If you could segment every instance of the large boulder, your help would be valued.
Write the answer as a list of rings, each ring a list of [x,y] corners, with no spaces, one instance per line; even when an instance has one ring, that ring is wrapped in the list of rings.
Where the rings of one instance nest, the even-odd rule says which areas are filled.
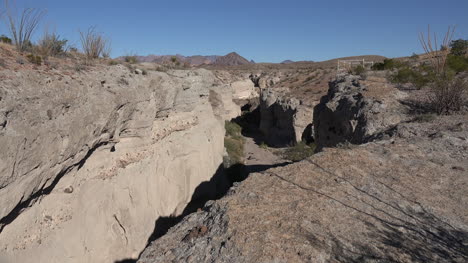
[[[354,144],[360,144],[370,141],[374,136],[387,130],[406,119],[406,108],[398,101],[406,95],[395,89],[388,92],[388,87],[383,84],[370,88],[362,85],[359,76],[347,75],[337,76],[335,81],[330,82],[328,94],[322,98],[320,102],[314,109],[313,121],[315,141],[319,150],[325,147],[332,147],[342,143],[348,142]]]

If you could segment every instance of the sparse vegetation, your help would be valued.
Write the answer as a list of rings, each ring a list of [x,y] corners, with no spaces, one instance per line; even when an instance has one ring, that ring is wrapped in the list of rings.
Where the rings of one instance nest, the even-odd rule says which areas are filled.
[[[83,51],[88,59],[96,59],[102,56],[105,56],[110,49],[110,42],[104,38],[104,36],[100,33],[96,32],[95,27],[90,27],[87,31],[83,32],[80,31],[80,36],[81,44]]]
[[[50,33],[46,31],[43,36],[39,41],[37,46],[37,50],[39,54],[40,54],[44,57],[53,56],[57,56],[62,54],[66,52],[65,48],[68,41],[69,40],[63,39],[61,39],[60,36],[55,33]]]
[[[393,59],[384,59],[384,61],[380,63],[376,63],[370,68],[373,70],[392,70],[396,68],[400,68],[404,66],[404,63],[401,62]]]
[[[16,47],[19,52],[23,52],[31,50],[32,44],[31,39],[39,24],[46,12],[43,10],[32,8],[26,8],[18,15],[14,12],[12,7],[9,5],[9,1],[5,1],[5,6],[7,22],[7,25],[9,29],[14,43]]]
[[[461,78],[453,77],[447,75],[437,78],[434,82],[430,87],[430,92],[429,99],[431,104],[435,111],[439,114],[448,114],[454,111],[459,111],[462,107],[466,98],[468,90],[468,85],[467,81]]]
[[[463,52],[465,43],[460,41],[451,42],[454,32],[454,28],[449,27],[443,40],[442,45],[445,49],[436,50],[432,47],[437,45],[437,39],[435,35],[432,39],[430,29],[428,26],[427,38],[422,32],[420,35],[421,44],[429,58],[433,75],[433,80],[429,85],[429,103],[437,114],[448,114],[454,111],[460,111],[465,101],[468,90],[468,84],[466,80],[461,77],[456,75],[457,72],[463,71],[466,66],[464,59],[466,59]],[[449,49],[449,46],[456,48],[452,53]],[[452,54],[449,56],[450,51]]]
[[[294,146],[287,149],[286,149],[282,155],[285,159],[295,162],[303,160],[313,155],[315,151],[315,145],[313,144],[308,145],[304,142],[299,142]]]
[[[12,39],[11,39],[8,37],[4,35],[1,35],[0,38],[0,43],[11,44],[12,44]]]
[[[357,65],[359,66],[354,67],[351,71],[350,73],[356,75],[361,75],[366,71],[364,67],[361,65]]]
[[[226,121],[225,124],[226,135],[224,140],[224,144],[230,160],[231,165],[243,163],[244,153],[243,154],[244,148],[244,139],[241,134],[242,129],[237,123]]]
[[[27,57],[28,61],[36,65],[42,65],[42,57],[37,55],[31,54],[29,54],[25,57]]]
[[[138,60],[136,56],[132,55],[133,56],[125,56],[124,60],[126,60],[124,61],[131,64],[135,64],[138,63]]]

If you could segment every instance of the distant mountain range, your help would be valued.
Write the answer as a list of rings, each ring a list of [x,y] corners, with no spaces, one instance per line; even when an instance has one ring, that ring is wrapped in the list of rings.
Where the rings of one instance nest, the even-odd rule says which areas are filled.
[[[233,52],[223,56],[214,55],[208,56],[204,56],[198,55],[194,56],[172,55],[157,55],[139,56],[135,56],[139,62],[149,62],[161,64],[174,63],[188,64],[192,66],[209,65],[235,66],[239,65],[252,64],[256,62],[249,61],[235,52]],[[124,60],[126,57],[119,57],[118,59]]]

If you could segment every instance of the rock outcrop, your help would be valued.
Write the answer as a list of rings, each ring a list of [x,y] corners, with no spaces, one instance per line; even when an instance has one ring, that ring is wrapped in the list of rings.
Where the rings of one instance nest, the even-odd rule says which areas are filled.
[[[194,213],[172,228],[166,235],[155,241],[145,250],[139,259],[140,263],[172,262],[466,262],[468,258],[468,198],[466,194],[468,190],[468,115],[438,117],[433,122],[401,122],[385,133],[390,137],[360,145],[348,145],[338,148],[327,148],[306,160],[283,167],[252,174],[244,181],[231,188],[227,196],[217,201],[207,203],[203,210]],[[352,91],[361,89],[350,77],[340,93],[333,91],[339,88],[332,84],[328,101],[337,103],[333,109],[345,113],[345,109],[354,111],[344,121],[360,120],[370,127],[360,127],[359,142],[381,130],[386,130],[385,125],[374,128],[380,117],[364,110],[378,110],[383,113],[382,106],[388,104],[365,99]],[[338,111],[332,112],[316,110],[316,118],[323,121],[321,113],[335,118]],[[385,95],[390,97],[398,90],[390,88]]]
[[[273,146],[288,146],[293,145],[299,141],[304,140],[311,140],[312,134],[304,133],[312,121],[313,111],[311,108],[301,104],[300,100],[281,95],[281,91],[270,89],[261,89],[260,104],[260,123],[259,128],[265,137],[266,143]]]
[[[370,141],[374,136],[387,130],[406,119],[406,109],[398,100],[404,98],[405,94],[395,89],[388,92],[389,87],[384,84],[375,87],[369,88],[361,84],[358,76],[344,75],[339,77],[334,81],[330,83],[330,87],[327,95],[323,97],[320,102],[314,109],[314,115],[313,120],[315,141],[319,150],[325,147],[332,147],[342,143],[349,142],[353,144],[360,144]]]
[[[224,152],[224,120],[240,114],[239,107],[234,104],[230,84],[218,85],[213,74],[206,70],[186,71],[174,71],[169,73],[149,72],[147,76],[134,74],[122,66],[103,68],[98,67],[91,71],[80,72],[1,71],[0,76],[0,193],[0,262],[111,262],[128,258],[136,258],[145,246],[159,218],[180,215],[189,201],[204,195],[214,195],[217,187],[226,187],[226,181],[213,179],[219,170]],[[201,183],[210,181],[209,185],[198,187]]]

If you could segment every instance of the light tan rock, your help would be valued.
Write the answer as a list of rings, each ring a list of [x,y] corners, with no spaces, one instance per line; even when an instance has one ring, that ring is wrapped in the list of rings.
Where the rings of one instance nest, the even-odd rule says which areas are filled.
[[[214,76],[206,70],[169,72],[169,74],[149,71],[147,76],[136,75],[119,65],[110,68],[67,75],[59,72],[45,73],[34,71],[11,72],[3,70],[0,74],[0,90],[2,95],[0,110],[6,120],[0,131],[0,200],[0,216],[3,227],[0,233],[0,252],[3,262],[109,262],[137,257],[145,245],[154,228],[157,217],[179,215],[193,196],[201,182],[210,181],[222,163],[224,148],[224,118],[236,115],[229,86],[214,85]],[[220,103],[214,104],[210,97],[220,95],[224,96]],[[216,191],[215,185],[211,186],[212,191]]]

